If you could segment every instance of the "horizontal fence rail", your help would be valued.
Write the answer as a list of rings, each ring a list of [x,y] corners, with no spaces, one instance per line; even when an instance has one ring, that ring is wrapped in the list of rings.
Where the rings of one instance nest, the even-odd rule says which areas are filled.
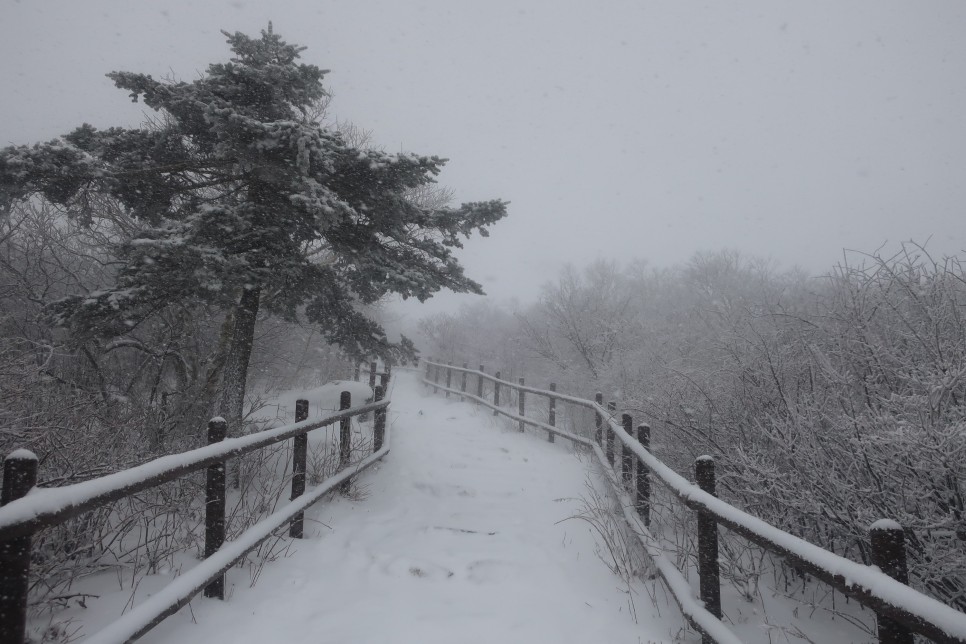
[[[3,505],[0,509],[0,643],[20,644],[25,638],[31,536],[43,529],[54,527],[99,507],[207,468],[204,560],[106,628],[84,641],[103,644],[134,641],[187,603],[203,589],[206,596],[224,599],[224,573],[287,524],[291,537],[302,538],[303,511],[335,488],[348,493],[350,480],[389,453],[388,398],[389,372],[382,374],[381,384],[373,387],[373,401],[352,408],[350,392],[342,391],[339,411],[308,421],[308,400],[297,400],[294,423],[227,440],[225,419],[213,418],[208,426],[209,445],[186,452],[164,456],[135,467],[92,480],[57,488],[35,488],[37,457],[25,450],[14,451],[4,461]],[[293,439],[291,502],[253,525],[232,541],[225,543],[225,461],[289,439]],[[339,471],[308,491],[305,487],[307,436],[311,431],[339,423]],[[350,418],[373,414],[373,453],[355,464],[350,462]],[[369,382],[376,380],[374,367]]]
[[[879,623],[880,642],[912,644],[911,633],[917,633],[937,642],[966,644],[966,615],[905,585],[905,556],[901,546],[902,528],[891,521],[881,521],[872,526],[872,541],[891,547],[891,553],[875,566],[866,566],[830,552],[773,526],[717,498],[714,493],[714,461],[709,457],[701,457],[696,464],[697,486],[659,460],[642,443],[641,428],[637,439],[631,436],[632,422],[626,413],[618,423],[615,408],[605,408],[599,395],[591,400],[511,382],[487,373],[427,360],[424,384],[479,403],[515,421],[568,438],[574,442],[592,448],[620,499],[627,522],[638,537],[689,623],[701,633],[705,642],[731,643],[740,641],[720,621],[720,603],[714,604],[718,593],[717,526],[723,526],[755,544],[771,552],[876,612]],[[699,514],[699,532],[713,536],[714,556],[703,562],[699,552],[699,573],[702,578],[701,601],[697,600],[681,572],[675,569],[647,528],[646,513],[630,511],[635,505],[626,492],[630,478],[629,464],[634,458],[680,501]],[[592,410],[597,417],[597,442],[559,429],[549,424],[511,412],[499,406],[500,391],[535,395]],[[454,372],[471,375],[494,384],[494,402],[465,392],[465,380],[462,391],[439,384],[441,371],[450,375]],[[615,438],[620,441],[622,454],[618,455],[612,443]],[[638,490],[649,490],[649,481],[645,487],[639,477]],[[702,529],[701,518],[710,519],[710,525]],[[614,465],[621,470],[621,479],[613,472]],[[898,563],[892,559],[899,554],[902,560]],[[713,576],[713,590],[707,578]],[[699,551],[703,537],[699,533]],[[901,581],[885,573],[895,574]]]
[[[236,563],[287,524],[297,515],[352,477],[366,470],[390,452],[387,433],[387,441],[383,447],[353,467],[336,474],[294,501],[249,528],[237,539],[227,544],[217,552],[174,580],[163,589],[101,631],[84,641],[89,644],[120,644],[136,640],[162,621],[179,610],[212,581],[222,575]]]
[[[55,488],[35,488],[27,496],[0,507],[0,542],[16,537],[28,535],[37,530],[57,525],[99,506],[176,479],[209,466],[312,431],[339,421],[388,407],[390,401],[384,400],[327,415],[321,419],[296,423],[237,438],[230,438],[217,443],[178,454],[161,457],[136,467],[113,474],[68,486]]]

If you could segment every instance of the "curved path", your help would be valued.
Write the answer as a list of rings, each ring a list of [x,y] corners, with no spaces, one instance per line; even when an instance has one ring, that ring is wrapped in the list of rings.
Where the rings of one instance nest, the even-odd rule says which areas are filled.
[[[642,643],[671,641],[678,614],[657,618],[649,597],[629,594],[622,580],[608,569],[591,525],[573,517],[581,512],[587,491],[588,469],[564,439],[552,445],[533,433],[521,434],[471,405],[424,393],[415,374],[399,373],[391,396],[392,452],[378,468],[363,475],[356,484],[355,498],[339,498],[320,504],[306,516],[307,539],[297,543],[291,555],[266,565],[253,589],[247,570],[233,570],[229,582],[235,586],[227,603],[195,599],[191,608],[172,617],[142,640],[149,642],[231,642],[235,644],[289,642],[462,644],[467,643]]]

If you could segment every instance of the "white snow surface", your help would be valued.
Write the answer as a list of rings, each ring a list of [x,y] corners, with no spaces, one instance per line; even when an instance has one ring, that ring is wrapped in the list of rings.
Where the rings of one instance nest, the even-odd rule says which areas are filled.
[[[626,587],[595,554],[599,546],[591,525],[573,517],[581,511],[581,495],[586,494],[587,466],[565,441],[550,445],[532,434],[522,434],[471,404],[422,395],[416,376],[397,372],[390,410],[392,453],[356,481],[361,494],[324,501],[306,512],[306,537],[289,557],[266,564],[254,589],[243,571],[230,571],[228,601],[198,599],[139,640],[150,643],[212,641],[240,644],[272,642],[433,643],[613,643],[670,642],[681,626],[681,614],[663,604],[660,617],[648,597],[634,594],[635,621]]]
[[[39,460],[35,453],[27,449],[21,448],[22,449],[17,449],[7,455],[4,460]]]

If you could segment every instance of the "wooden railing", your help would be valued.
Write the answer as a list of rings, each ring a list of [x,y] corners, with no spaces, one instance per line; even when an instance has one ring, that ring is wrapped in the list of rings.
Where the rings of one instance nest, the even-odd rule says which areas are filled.
[[[389,374],[385,373],[380,386],[374,386],[374,401],[353,408],[350,391],[341,392],[339,411],[308,421],[309,401],[297,400],[295,423],[236,438],[226,438],[226,422],[219,417],[208,422],[208,446],[166,456],[114,474],[59,488],[36,488],[38,458],[26,450],[16,450],[4,459],[2,502],[0,509],[0,644],[24,643],[27,618],[27,597],[32,538],[38,531],[54,527],[93,509],[206,468],[205,529],[204,560],[100,632],[85,640],[91,644],[123,643],[135,640],[175,612],[203,589],[205,596],[224,599],[226,571],[287,524],[290,537],[303,538],[303,511],[336,487],[348,493],[351,479],[389,453],[387,389]],[[289,439],[293,440],[291,502],[253,525],[231,542],[225,543],[226,461]],[[308,433],[339,422],[339,467],[335,474],[310,490],[306,490],[306,469]],[[350,418],[374,413],[372,454],[357,462],[351,462],[350,441]],[[374,383],[376,374],[373,368],[369,382]]]
[[[870,526],[873,566],[856,563],[770,525],[715,497],[715,461],[707,455],[695,460],[695,485],[672,470],[649,451],[650,429],[646,424],[637,425],[636,438],[632,416],[624,412],[616,421],[616,404],[610,403],[605,409],[600,392],[593,401],[557,392],[552,382],[547,390],[526,386],[523,377],[516,384],[485,373],[483,365],[477,370],[430,361],[426,361],[424,383],[436,390],[481,404],[518,423],[522,432],[526,425],[548,432],[550,440],[559,435],[594,451],[621,502],[624,517],[654,563],[655,568],[692,627],[702,634],[703,643],[731,644],[741,642],[721,621],[720,589],[718,555],[718,525],[727,528],[861,603],[876,612],[880,642],[891,644],[912,644],[915,633],[937,642],[966,644],[966,615],[907,586],[906,562],[903,529],[895,521],[883,520]],[[652,479],[664,486],[685,505],[697,512],[699,592],[696,599],[684,575],[675,568],[649,530]],[[557,401],[593,411],[596,419],[594,440],[555,427]],[[527,394],[548,398],[547,423],[525,416]],[[518,414],[501,405],[501,391],[518,393]],[[477,394],[467,391],[467,375],[477,378]],[[492,400],[485,398],[483,382],[492,382]],[[461,375],[460,388],[454,388],[453,373]]]

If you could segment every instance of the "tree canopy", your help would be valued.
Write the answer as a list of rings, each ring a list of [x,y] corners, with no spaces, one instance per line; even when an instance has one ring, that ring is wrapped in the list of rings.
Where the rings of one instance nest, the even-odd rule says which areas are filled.
[[[412,350],[390,343],[380,326],[359,311],[359,304],[372,303],[390,293],[424,300],[442,288],[481,294],[481,286],[466,276],[452,251],[474,232],[487,235],[487,227],[506,215],[506,203],[498,200],[463,204],[457,208],[427,208],[406,196],[434,182],[446,160],[436,157],[352,147],[338,132],[314,122],[312,106],[327,95],[322,83],[326,71],[298,61],[303,47],[287,43],[269,27],[258,38],[224,32],[234,56],[228,62],[211,64],[203,76],[190,82],[172,82],[126,71],[107,74],[117,86],[158,113],[156,122],[136,128],[113,127],[101,130],[86,124],[51,142],[0,149],[0,209],[38,194],[85,217],[98,217],[96,198],[114,199],[140,227],[116,249],[120,262],[115,282],[93,293],[71,296],[49,307],[56,320],[82,336],[118,336],[170,302],[197,299],[233,311],[243,304],[291,319],[303,314],[350,355],[392,357]]]

